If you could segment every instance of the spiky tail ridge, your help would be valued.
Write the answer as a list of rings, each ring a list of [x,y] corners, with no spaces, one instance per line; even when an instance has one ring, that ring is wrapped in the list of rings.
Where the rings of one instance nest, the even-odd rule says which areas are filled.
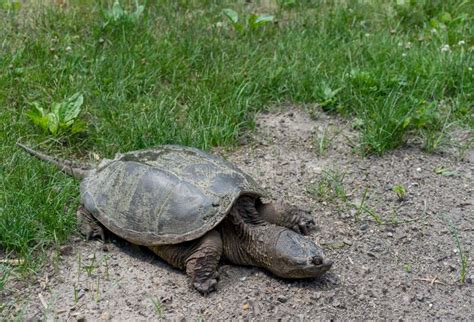
[[[72,176],[77,179],[82,179],[88,175],[95,167],[91,165],[69,160],[65,160],[53,157],[32,149],[18,142],[16,144],[28,153],[33,156],[39,159],[56,165],[59,169],[67,174]]]

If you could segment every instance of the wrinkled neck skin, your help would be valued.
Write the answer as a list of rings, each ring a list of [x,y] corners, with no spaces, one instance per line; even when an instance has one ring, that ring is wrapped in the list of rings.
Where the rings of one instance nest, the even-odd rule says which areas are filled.
[[[255,210],[254,201],[247,198],[237,202],[227,217],[225,218],[220,227],[223,246],[223,253],[226,258],[235,264],[261,267],[271,271],[275,247],[276,243],[281,232],[286,231],[286,228],[267,223],[263,221]]]

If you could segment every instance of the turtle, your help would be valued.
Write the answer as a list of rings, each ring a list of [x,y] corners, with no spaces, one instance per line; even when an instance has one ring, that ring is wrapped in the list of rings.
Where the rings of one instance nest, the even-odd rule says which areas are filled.
[[[62,171],[80,180],[81,205],[77,211],[79,231],[88,238],[101,237],[104,241],[104,230],[109,231],[133,244],[146,247],[173,266],[186,272],[194,288],[204,295],[216,290],[218,278],[218,264],[222,258],[238,265],[256,266],[267,270],[279,277],[289,279],[318,278],[330,269],[333,263],[325,257],[323,249],[305,236],[316,226],[314,220],[308,212],[281,200],[274,202],[268,201],[269,197],[253,178],[225,159],[205,152],[196,148],[176,145],[164,145],[153,148],[116,154],[113,159],[104,159],[97,165],[56,158],[34,150],[22,144],[17,144],[28,153],[40,159],[54,164]]]

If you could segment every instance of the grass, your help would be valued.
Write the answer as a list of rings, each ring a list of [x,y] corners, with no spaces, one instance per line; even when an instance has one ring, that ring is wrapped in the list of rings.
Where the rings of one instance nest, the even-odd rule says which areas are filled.
[[[161,301],[157,298],[155,298],[151,296],[149,296],[150,301],[152,302],[155,313],[158,318],[162,318],[163,316],[163,309]]]
[[[462,244],[460,239],[459,234],[457,229],[451,221],[449,221],[448,224],[451,234],[456,246],[457,251],[459,255],[460,270],[459,275],[459,281],[460,283],[464,283],[465,281],[469,266],[469,260],[468,262],[469,257],[467,252],[463,250]]]
[[[359,149],[363,152],[380,154],[404,144],[408,137],[421,137],[427,150],[437,149],[452,126],[472,128],[473,68],[472,2],[464,1],[308,1],[257,1],[247,4],[243,1],[147,1],[141,13],[132,1],[120,1],[125,11],[113,13],[111,1],[71,1],[63,7],[53,3],[42,5],[6,0],[0,0],[0,142],[0,250],[9,256],[25,258],[24,272],[34,269],[50,245],[63,243],[74,229],[74,210],[78,203],[78,183],[21,152],[13,145],[19,140],[59,156],[87,158],[89,152],[103,157],[118,152],[169,143],[189,145],[207,149],[213,146],[235,144],[243,131],[252,130],[254,113],[278,102],[317,103],[323,111],[339,113],[356,120],[360,135]],[[76,93],[82,93],[84,100],[78,118],[87,125],[87,131],[74,134],[67,130],[53,134],[33,125],[26,115],[34,101],[45,107],[62,101]],[[244,22],[253,14],[271,14],[273,22],[239,31],[222,13],[227,8],[233,9]]]
[[[318,201],[325,202],[335,202],[339,200],[346,204],[348,198],[343,183],[346,173],[338,170],[333,170],[329,169],[322,172],[321,179],[316,183],[312,185],[308,188],[308,192],[315,197]]]

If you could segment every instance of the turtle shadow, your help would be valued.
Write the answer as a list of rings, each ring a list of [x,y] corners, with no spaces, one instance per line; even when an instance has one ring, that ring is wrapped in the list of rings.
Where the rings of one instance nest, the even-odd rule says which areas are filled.
[[[288,287],[291,289],[305,289],[309,292],[324,292],[333,290],[340,287],[340,281],[336,274],[330,271],[318,278],[298,279],[288,279],[277,276],[270,272],[262,268],[250,266],[251,267],[237,265],[224,260],[219,267],[219,273],[221,277],[221,283],[226,285],[220,287],[239,288],[239,283],[248,279],[252,279],[256,278],[263,282],[267,280],[272,280],[279,284],[282,287]]]
[[[132,258],[142,262],[146,262],[154,265],[157,269],[164,270],[168,272],[177,273],[182,273],[184,272],[176,268],[175,268],[151,251],[148,247],[140,245],[134,244],[110,232],[109,231],[104,244],[106,245],[110,245],[112,244],[119,249],[119,251],[123,253]]]

